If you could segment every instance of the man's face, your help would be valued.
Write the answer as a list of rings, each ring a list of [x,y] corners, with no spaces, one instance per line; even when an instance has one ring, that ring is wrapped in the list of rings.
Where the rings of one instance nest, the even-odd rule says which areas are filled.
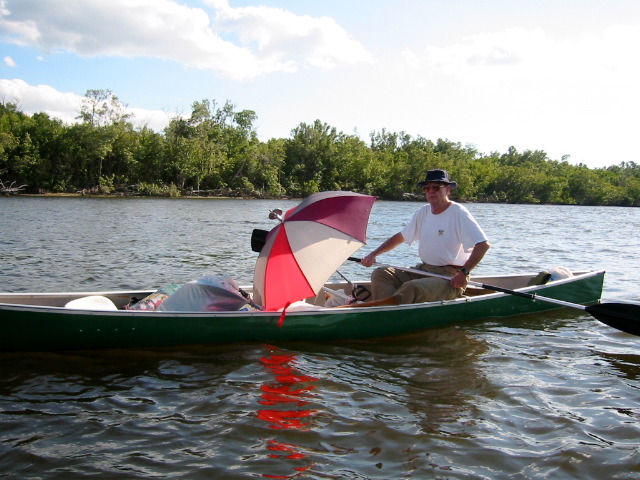
[[[435,201],[445,200],[449,193],[449,185],[437,182],[428,182],[423,188],[427,200],[431,203]]]

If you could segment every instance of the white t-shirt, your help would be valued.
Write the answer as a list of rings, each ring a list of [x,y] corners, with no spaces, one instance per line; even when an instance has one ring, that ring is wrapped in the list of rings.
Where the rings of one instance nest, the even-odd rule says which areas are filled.
[[[410,222],[401,232],[407,244],[410,245],[416,241],[419,242],[418,254],[423,263],[437,266],[452,265],[462,266],[468,258],[473,248],[477,243],[488,241],[485,233],[470,213],[463,205],[453,202],[443,213],[434,215],[429,204],[422,207],[415,212]]]

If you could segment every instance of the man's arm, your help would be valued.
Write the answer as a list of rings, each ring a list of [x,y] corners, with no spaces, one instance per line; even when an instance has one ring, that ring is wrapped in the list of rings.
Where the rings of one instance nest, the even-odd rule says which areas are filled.
[[[463,269],[469,272],[478,265],[486,253],[491,247],[488,241],[484,241],[475,245],[468,260],[463,264]],[[451,279],[451,285],[455,288],[462,288],[466,286],[467,282],[467,276],[462,269]]]
[[[396,233],[396,234],[389,238],[378,247],[374,250],[361,259],[361,264],[367,267],[372,266],[376,261],[376,257],[381,254],[389,251],[395,248],[399,245],[404,242],[404,238],[401,232]]]

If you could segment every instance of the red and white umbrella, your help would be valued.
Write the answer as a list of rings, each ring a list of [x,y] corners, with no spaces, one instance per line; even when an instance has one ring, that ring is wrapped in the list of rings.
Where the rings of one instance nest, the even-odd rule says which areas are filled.
[[[254,300],[268,310],[277,310],[285,307],[290,303],[316,295],[328,279],[344,262],[353,253],[366,243],[366,233],[370,212],[376,197],[350,192],[332,191],[313,194],[305,199],[296,207],[286,212],[283,216],[277,213],[269,216],[280,220],[280,224],[270,231],[256,263],[253,282],[254,286]]]

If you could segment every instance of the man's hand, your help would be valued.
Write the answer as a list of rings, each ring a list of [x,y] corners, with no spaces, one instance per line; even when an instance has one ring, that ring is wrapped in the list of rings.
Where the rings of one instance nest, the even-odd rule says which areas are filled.
[[[456,275],[452,277],[450,283],[453,288],[464,288],[467,286],[468,280],[467,276],[461,271],[458,271]]]
[[[374,253],[369,253],[361,259],[360,263],[366,267],[370,267],[375,263],[376,259],[376,255],[372,254]]]

